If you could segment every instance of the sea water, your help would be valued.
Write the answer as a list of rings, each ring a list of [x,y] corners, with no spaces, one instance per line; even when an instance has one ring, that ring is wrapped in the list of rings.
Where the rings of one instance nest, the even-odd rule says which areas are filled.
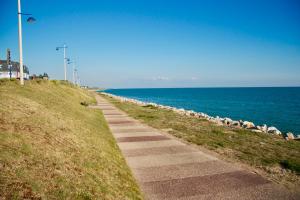
[[[105,92],[116,95],[135,99],[146,102],[153,102],[159,104],[171,106],[178,108],[183,108],[187,110],[193,110],[199,112],[203,112],[213,116],[228,117],[238,121],[240,119],[254,122],[257,125],[266,124],[269,126],[274,126],[283,132],[292,132],[297,135],[300,134],[300,87],[251,87],[247,88],[166,88],[144,89],[110,89]]]

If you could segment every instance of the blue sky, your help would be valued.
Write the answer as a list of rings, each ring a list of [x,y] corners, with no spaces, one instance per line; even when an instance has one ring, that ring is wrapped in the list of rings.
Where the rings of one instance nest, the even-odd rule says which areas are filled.
[[[200,0],[196,1],[188,0],[125,0],[87,0],[83,1],[65,0],[22,0],[22,12],[27,13],[32,13],[37,20],[36,24],[26,24],[23,19],[24,63],[29,66],[31,73],[39,73],[46,72],[54,79],[63,79],[63,53],[55,51],[55,47],[61,45],[65,42],[69,47],[67,54],[71,59],[76,60],[80,77],[83,83],[92,86],[112,87],[116,88],[137,87],[195,87],[238,86],[300,86],[300,0],[253,0],[249,1],[231,0]],[[12,58],[18,61],[17,0],[1,0],[0,27],[0,58],[5,59],[6,48],[10,48],[12,52]],[[71,78],[71,66],[68,67],[69,80]]]

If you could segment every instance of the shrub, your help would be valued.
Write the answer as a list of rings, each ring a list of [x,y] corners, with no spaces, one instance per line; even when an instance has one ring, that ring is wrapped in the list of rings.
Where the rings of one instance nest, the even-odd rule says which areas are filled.
[[[283,168],[292,170],[293,171],[297,173],[295,174],[300,174],[300,163],[294,162],[290,160],[284,160],[280,161],[280,164]]]
[[[84,106],[88,106],[89,104],[85,101],[81,102],[80,104]]]

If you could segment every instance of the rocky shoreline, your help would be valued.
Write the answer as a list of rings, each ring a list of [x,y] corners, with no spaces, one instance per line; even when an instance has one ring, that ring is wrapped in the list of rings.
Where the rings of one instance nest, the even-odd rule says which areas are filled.
[[[257,133],[261,133],[277,135],[281,135],[284,139],[289,140],[300,140],[300,135],[294,135],[294,134],[290,132],[286,133],[283,133],[275,127],[273,126],[268,127],[266,124],[260,125],[255,125],[253,122],[240,120],[231,120],[233,119],[227,117],[223,118],[218,116],[214,117],[202,112],[196,112],[192,110],[186,110],[182,108],[180,109],[174,107],[162,105],[150,102],[144,102],[137,100],[119,96],[103,92],[100,93],[113,98],[114,98],[122,102],[128,102],[133,103],[140,106],[151,106],[167,110],[171,110],[178,114],[183,115],[199,118],[204,118],[208,120],[209,121],[221,126],[228,126],[228,127],[244,129],[250,130]]]

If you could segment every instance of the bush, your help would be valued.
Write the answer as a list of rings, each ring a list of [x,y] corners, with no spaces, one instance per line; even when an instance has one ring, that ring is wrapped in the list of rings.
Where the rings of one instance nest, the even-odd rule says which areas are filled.
[[[56,85],[59,85],[60,83],[60,81],[58,80],[50,80],[50,82]]]
[[[5,84],[9,82],[13,82],[17,83],[18,80],[15,78],[10,79],[8,78],[2,78],[4,79],[0,79],[0,85],[1,85]]]
[[[294,162],[290,160],[284,160],[280,161],[280,164],[283,168],[288,169],[292,171],[296,172],[296,174],[300,174],[300,163]]]
[[[80,104],[84,106],[88,106],[89,104],[85,101],[81,102]]]
[[[143,107],[152,109],[156,109],[156,107],[152,105],[144,105]]]

